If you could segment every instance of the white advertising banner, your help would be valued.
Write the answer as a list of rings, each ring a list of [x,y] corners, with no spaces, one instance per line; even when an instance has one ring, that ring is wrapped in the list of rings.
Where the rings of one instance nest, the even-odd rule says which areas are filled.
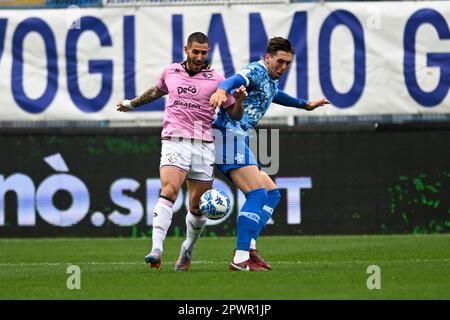
[[[450,2],[421,2],[344,3],[263,5],[128,7],[94,9],[0,10],[0,121],[77,120],[122,120],[161,119],[165,98],[126,114],[116,111],[115,105],[118,100],[136,96],[155,84],[165,65],[184,60],[183,46],[190,32],[202,31],[209,36],[211,49],[210,58],[212,66],[229,77],[250,62],[262,58],[268,39],[277,36],[288,37],[297,51],[289,72],[280,81],[280,88],[292,95],[311,100],[326,96],[333,104],[311,112],[272,105],[267,116],[300,115],[356,115],[450,113]]]

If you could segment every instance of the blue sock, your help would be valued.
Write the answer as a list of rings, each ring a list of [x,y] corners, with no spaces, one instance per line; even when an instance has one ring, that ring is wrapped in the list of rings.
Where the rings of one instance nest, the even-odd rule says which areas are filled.
[[[252,238],[256,240],[259,235],[271,217],[279,202],[281,197],[281,193],[280,193],[279,189],[274,189],[267,192],[268,197],[261,211],[260,218],[260,220],[258,224],[258,228],[256,234],[254,238]]]
[[[239,250],[249,251],[250,247],[251,239],[255,237],[257,232],[262,208],[267,200],[267,192],[264,188],[260,188],[251,191],[246,194],[246,201],[240,211],[238,216],[237,223],[237,244],[236,249]]]

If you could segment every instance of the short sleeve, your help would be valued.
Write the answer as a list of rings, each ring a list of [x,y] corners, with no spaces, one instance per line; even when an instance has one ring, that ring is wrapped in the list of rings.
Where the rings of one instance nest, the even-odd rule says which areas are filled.
[[[230,106],[234,105],[235,101],[235,99],[233,95],[229,93],[227,95],[227,99],[224,104],[223,102],[222,108],[225,109],[229,108]]]
[[[246,86],[249,86],[249,84],[255,81],[257,73],[256,69],[251,65],[249,65],[244,67],[237,73],[240,75],[246,80]]]
[[[165,68],[163,72],[161,74],[156,84],[158,89],[163,92],[168,93],[169,90],[168,89],[165,82],[165,78],[167,73],[167,68]]]

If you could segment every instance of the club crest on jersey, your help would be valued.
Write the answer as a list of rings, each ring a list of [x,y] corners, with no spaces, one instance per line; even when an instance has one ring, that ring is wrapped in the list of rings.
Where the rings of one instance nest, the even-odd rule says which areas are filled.
[[[204,78],[209,79],[210,79],[214,76],[210,73],[204,72],[202,74]]]

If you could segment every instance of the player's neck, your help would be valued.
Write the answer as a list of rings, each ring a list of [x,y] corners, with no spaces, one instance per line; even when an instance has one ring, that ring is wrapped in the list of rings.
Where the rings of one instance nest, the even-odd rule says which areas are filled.
[[[275,79],[270,72],[268,67],[268,63],[264,60],[262,60],[262,64],[263,64],[268,74],[270,79],[274,81],[278,80],[279,79]]]
[[[201,69],[198,71],[194,71],[189,69],[189,67],[187,63],[187,61],[183,61],[181,64],[189,75],[191,77],[192,77],[199,73],[205,69],[207,69],[208,65],[207,64],[203,65]]]

